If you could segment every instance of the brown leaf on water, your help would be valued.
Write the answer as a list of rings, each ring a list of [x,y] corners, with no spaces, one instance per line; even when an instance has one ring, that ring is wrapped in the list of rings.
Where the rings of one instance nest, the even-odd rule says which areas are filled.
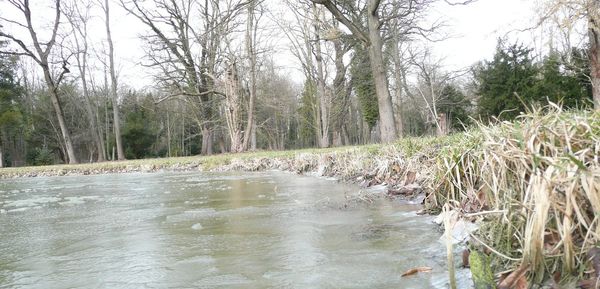
[[[529,266],[522,264],[519,268],[511,273],[498,284],[498,289],[528,289],[528,283],[526,278],[526,274],[529,270]]]
[[[429,267],[423,266],[422,267],[418,267],[412,268],[403,273],[401,276],[402,277],[410,276],[421,272],[431,272],[433,268]]]
[[[470,251],[467,249],[465,249],[462,254],[463,269],[464,268],[470,268],[469,259]]]

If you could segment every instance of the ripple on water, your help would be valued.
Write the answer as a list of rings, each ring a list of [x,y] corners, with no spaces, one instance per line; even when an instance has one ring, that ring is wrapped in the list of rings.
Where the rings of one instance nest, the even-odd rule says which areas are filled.
[[[4,206],[5,208],[12,207],[20,208],[25,207],[33,207],[37,206],[51,203],[55,203],[61,200],[60,198],[47,196],[42,196],[40,197],[21,200],[10,201],[6,202]]]
[[[199,288],[206,288],[212,286],[223,286],[242,285],[249,284],[253,281],[243,275],[239,274],[226,274],[220,275],[205,277],[194,284],[201,287]]]
[[[217,215],[217,210],[210,208],[205,208],[207,209],[188,210],[178,214],[170,215],[166,216],[166,221],[173,223],[184,222],[203,219],[213,217]]]

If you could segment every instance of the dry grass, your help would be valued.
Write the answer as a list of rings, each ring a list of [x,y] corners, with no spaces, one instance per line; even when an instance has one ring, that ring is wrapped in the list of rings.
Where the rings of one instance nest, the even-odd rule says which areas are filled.
[[[537,284],[556,272],[562,272],[563,280],[575,277],[584,279],[589,263],[584,255],[600,241],[600,112],[564,112],[558,107],[552,106],[521,116],[516,122],[503,122],[493,126],[480,126],[476,131],[465,135],[465,139],[441,153],[438,163],[438,176],[439,184],[427,200],[430,207],[439,209],[447,202],[464,215],[484,221],[476,237],[495,252],[494,264],[497,269],[517,268],[522,264],[530,268],[528,278]]]

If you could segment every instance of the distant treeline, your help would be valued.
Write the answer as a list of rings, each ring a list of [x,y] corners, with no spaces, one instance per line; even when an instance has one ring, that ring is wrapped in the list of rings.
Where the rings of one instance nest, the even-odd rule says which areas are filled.
[[[437,112],[447,115],[451,130],[460,130],[474,118],[498,117],[510,120],[533,104],[541,104],[550,101],[569,107],[584,108],[591,105],[591,90],[587,57],[583,51],[574,48],[568,55],[553,53],[538,60],[534,59],[531,49],[520,45],[505,45],[499,43],[494,59],[473,66],[468,82],[450,82],[443,85],[436,100]],[[65,156],[51,103],[44,86],[32,84],[29,80],[18,76],[16,59],[12,57],[0,57],[0,128],[5,166],[41,165],[65,162]],[[177,101],[156,103],[155,93],[121,89],[122,136],[127,159],[155,157],[183,156],[200,154],[201,137],[200,129],[189,114],[192,113],[184,101]],[[301,89],[285,76],[277,73],[264,73],[258,81],[257,129],[256,148],[263,150],[316,147],[313,119],[310,115],[314,108],[314,84],[307,81]],[[373,96],[373,90],[358,69],[350,69],[355,84],[350,101],[344,105],[342,138],[335,145],[363,144],[375,141],[373,127],[377,125],[377,103]],[[96,153],[85,116],[82,93],[73,79],[60,87],[64,110],[77,152],[81,160],[94,162]],[[414,97],[402,99],[403,135],[435,134],[435,125],[430,118],[425,98]],[[93,93],[98,121],[109,160],[114,158],[114,135],[112,131],[112,104],[108,98],[106,89],[102,87]],[[228,152],[228,140],[222,119],[214,119],[217,123],[212,145],[214,153]],[[421,87],[410,88],[415,94],[426,89],[426,84],[418,83]]]
[[[499,40],[494,57],[463,70],[449,71],[428,47],[429,38],[438,35],[439,27],[427,27],[427,13],[438,3],[434,0],[418,1],[406,6],[404,1],[272,1],[268,0],[202,1],[107,1],[54,0],[54,6],[46,8],[54,20],[49,29],[41,29],[31,23],[43,22],[29,8],[29,2],[9,1],[15,13],[0,18],[0,166],[15,166],[104,161],[108,160],[182,156],[233,152],[339,146],[394,141],[403,136],[442,135],[463,129],[474,119],[488,121],[493,119],[510,120],[533,105],[542,105],[550,101],[567,107],[584,109],[593,106],[593,94],[600,108],[600,48],[600,37],[591,37],[579,47],[571,48],[567,32],[559,50],[550,44],[543,55],[535,54],[532,48]],[[133,89],[119,76],[111,34],[110,12],[118,9],[145,26],[143,68],[153,76],[154,84],[146,89]],[[282,68],[273,54],[287,49],[299,66]],[[106,35],[90,35],[88,26],[104,27]],[[595,26],[588,26],[591,36],[599,35]],[[596,14],[586,14],[583,6],[582,14],[594,21]]]

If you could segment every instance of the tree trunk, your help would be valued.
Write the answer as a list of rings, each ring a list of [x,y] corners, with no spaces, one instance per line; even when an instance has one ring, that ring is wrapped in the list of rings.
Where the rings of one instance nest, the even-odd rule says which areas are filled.
[[[80,72],[83,91],[85,101],[85,105],[86,111],[90,125],[92,136],[97,152],[97,161],[101,162],[105,161],[105,150],[104,145],[99,133],[98,126],[96,120],[96,116],[93,109],[86,78],[86,62],[85,57],[87,57],[87,44],[85,44],[84,58],[80,65]]]
[[[397,137],[397,131],[394,118],[393,107],[387,80],[385,64],[383,56],[383,41],[380,32],[380,21],[378,11],[380,1],[376,0],[369,0],[367,17],[368,23],[368,35],[370,43],[368,49],[378,101],[379,111],[379,119],[380,135],[382,142],[387,143],[395,141]]]
[[[203,126],[202,124],[202,143],[201,154],[204,155],[211,155],[212,153],[212,137],[210,128],[208,125],[204,124]]]
[[[0,144],[0,168],[3,168],[4,166],[3,155],[2,151],[2,147]]]
[[[230,64],[227,73],[225,87],[224,113],[227,126],[227,130],[231,143],[231,152],[238,153],[244,150],[243,143],[244,145],[244,136],[242,132],[241,114],[242,104],[241,90],[239,87],[239,79],[237,75],[237,67],[235,63]]]
[[[87,80],[88,39],[87,38],[88,33],[87,18],[81,15],[79,10],[75,9],[72,14],[68,14],[67,17],[75,32],[76,32],[74,38],[77,51],[76,57],[77,65],[80,75],[83,91],[85,108],[89,123],[92,137],[94,145],[91,150],[92,151],[97,150],[97,161],[101,162],[106,160],[105,159],[104,145],[101,139],[91,99],[89,92]],[[89,162],[93,162],[92,157]],[[82,42],[80,44],[80,36]]]
[[[392,58],[394,65],[394,76],[395,92],[396,108],[395,115],[397,135],[401,137],[403,133],[403,127],[400,106],[401,108],[402,102],[402,86],[403,82],[402,71],[402,61],[400,57],[400,53],[398,45],[398,38],[393,39],[391,44],[392,46]]]
[[[254,151],[257,149],[257,138],[256,140],[257,127],[256,123],[253,123],[252,129],[251,140],[250,148],[253,152]]]
[[[77,164],[78,162],[77,158],[75,154],[71,139],[70,132],[69,132],[64,119],[64,115],[60,101],[58,95],[58,88],[54,84],[51,78],[51,74],[47,65],[46,64],[43,68],[46,82],[50,91],[51,102],[53,106],[59,123],[59,127],[61,131],[62,137],[64,141],[68,160],[69,164]]]
[[[246,51],[249,63],[250,72],[249,89],[249,97],[247,109],[247,120],[244,132],[242,150],[247,150],[253,138],[255,138],[255,132],[254,117],[256,93],[256,56],[254,44],[255,42],[254,13],[255,3],[253,0],[248,6],[246,37]]]
[[[446,114],[444,113],[439,113],[437,116],[438,120],[437,121],[438,123],[436,133],[437,131],[437,136],[443,136],[447,135],[448,131],[448,119]]]
[[[342,146],[344,143],[342,136],[345,124],[348,120],[348,115],[349,100],[352,89],[350,85],[346,86],[346,75],[347,67],[344,63],[344,56],[347,51],[344,46],[340,38],[332,40],[334,47],[335,76],[333,80],[333,99],[332,104],[333,104],[331,117],[332,129],[334,130],[333,135],[333,146]],[[334,20],[333,27],[338,27],[337,21]]]
[[[114,58],[114,49],[111,35],[110,24],[109,1],[105,0],[105,21],[107,37],[107,41],[109,49],[108,54],[109,60],[109,64],[111,83],[111,93],[113,105],[113,123],[116,143],[117,155],[118,160],[124,160],[125,158],[123,147],[121,134],[120,129],[120,118],[118,98],[117,91],[117,81],[115,69]]]
[[[596,110],[600,110],[600,1],[596,0],[591,0],[588,10],[588,32],[590,44],[590,49],[589,53],[590,61],[592,91],[593,93],[594,107]]]
[[[317,76],[317,106],[318,104],[317,113],[317,138],[319,147],[324,148],[329,146],[329,103],[325,89],[324,69],[323,67],[321,43],[320,43],[319,13],[315,3],[313,3],[313,14],[314,12],[313,20],[315,53]]]

